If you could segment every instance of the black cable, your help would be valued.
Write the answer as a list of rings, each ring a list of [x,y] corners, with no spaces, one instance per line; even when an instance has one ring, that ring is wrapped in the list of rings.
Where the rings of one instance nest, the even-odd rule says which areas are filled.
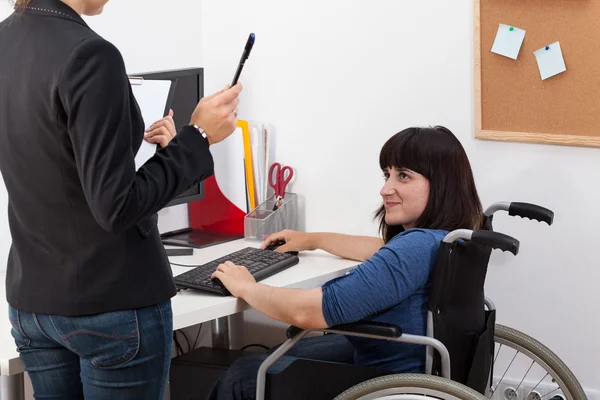
[[[269,350],[269,348],[261,344],[250,344],[241,348],[240,351],[242,351],[250,347],[260,347],[266,349],[264,350]]]
[[[191,350],[190,343],[187,337],[184,332],[180,330],[176,330],[175,332],[179,332],[184,338],[186,342],[187,346],[187,352],[189,352]]]
[[[201,266],[199,265],[191,265],[181,264],[170,262],[171,265],[179,266],[184,267],[193,268]]]
[[[179,355],[180,355],[184,354],[183,350],[177,338],[176,331],[174,331],[173,334],[173,338],[176,345],[177,350],[178,354]]]
[[[194,342],[193,349],[195,349],[198,341],[199,339],[200,333],[202,328],[202,324],[201,323],[198,329],[197,335]]]

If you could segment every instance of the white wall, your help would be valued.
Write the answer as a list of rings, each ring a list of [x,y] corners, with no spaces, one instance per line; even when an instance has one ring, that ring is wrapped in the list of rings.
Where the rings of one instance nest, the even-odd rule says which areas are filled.
[[[472,0],[393,1],[307,0],[301,2],[224,0],[204,2],[202,17],[203,63],[206,69],[206,93],[217,90],[230,81],[249,31],[256,33],[256,43],[241,79],[245,87],[241,98],[240,117],[273,123],[277,130],[276,158],[296,169],[295,189],[304,199],[307,229],[374,235],[377,227],[370,219],[379,202],[378,192],[382,183],[377,153],[386,139],[399,130],[414,125],[445,124],[460,138],[472,161],[480,194],[485,205],[502,200],[535,202],[555,210],[555,222],[552,227],[498,214],[495,227],[521,240],[521,253],[516,257],[495,251],[488,276],[487,293],[499,307],[498,321],[529,333],[553,349],[573,370],[586,388],[600,388],[600,343],[596,340],[600,303],[594,297],[600,279],[599,256],[595,248],[598,238],[600,189],[600,149],[476,141],[473,136]]]

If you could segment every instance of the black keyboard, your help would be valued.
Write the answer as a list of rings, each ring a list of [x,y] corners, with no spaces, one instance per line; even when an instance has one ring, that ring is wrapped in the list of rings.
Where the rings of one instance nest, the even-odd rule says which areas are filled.
[[[226,296],[231,294],[218,279],[210,279],[218,265],[230,260],[234,264],[247,267],[249,271],[257,281],[263,280],[272,275],[299,263],[299,258],[295,255],[248,247],[194,268],[194,269],[174,277],[175,284],[180,288],[186,288],[216,293]]]

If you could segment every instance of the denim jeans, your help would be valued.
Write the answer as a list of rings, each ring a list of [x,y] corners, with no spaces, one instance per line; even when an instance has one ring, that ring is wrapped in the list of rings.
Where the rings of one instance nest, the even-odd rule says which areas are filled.
[[[120,311],[81,317],[69,317],[28,313],[9,307],[9,316],[16,345],[32,382],[35,399],[135,400],[163,399],[171,360],[172,332],[172,313],[170,301],[142,309]]]
[[[255,399],[257,378],[257,373],[261,364],[279,345],[264,353],[242,357],[237,360],[231,366],[219,379],[212,388],[207,400],[250,400]],[[267,371],[271,373],[279,373],[289,366],[293,361],[299,358],[353,364],[354,348],[343,335],[335,334],[305,338],[300,341]]]

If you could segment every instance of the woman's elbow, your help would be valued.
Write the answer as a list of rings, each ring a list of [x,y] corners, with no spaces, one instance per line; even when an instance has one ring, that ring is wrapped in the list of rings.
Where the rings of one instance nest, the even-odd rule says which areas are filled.
[[[322,311],[318,312],[299,313],[295,316],[293,325],[299,328],[304,329],[325,329],[329,327],[325,320]]]

